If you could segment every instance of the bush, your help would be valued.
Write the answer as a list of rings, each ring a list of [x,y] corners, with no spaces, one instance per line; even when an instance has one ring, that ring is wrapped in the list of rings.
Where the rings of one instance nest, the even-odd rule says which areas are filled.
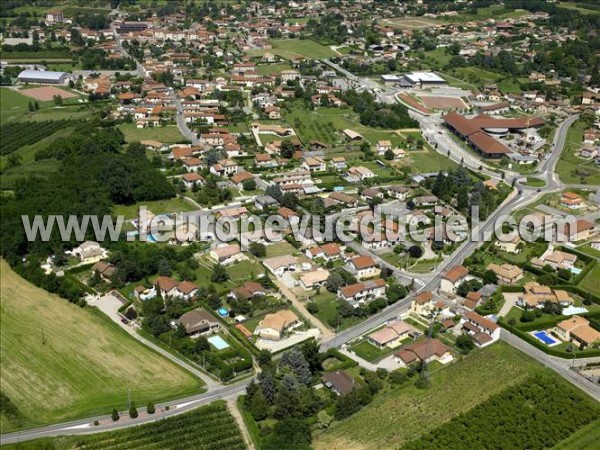
[[[307,309],[309,313],[314,314],[318,313],[319,312],[319,308],[316,302],[309,302],[307,305]]]
[[[118,421],[120,417],[118,411],[115,409],[113,409],[111,415],[111,417],[114,422]]]
[[[389,373],[388,379],[391,384],[398,385],[404,384],[408,379],[408,377],[403,373],[398,371],[394,371],[394,372]]]
[[[134,402],[132,402],[129,411],[129,416],[133,419],[137,418],[138,416],[138,412]]]
[[[154,414],[155,412],[155,406],[151,401],[147,406],[147,413],[150,414]]]

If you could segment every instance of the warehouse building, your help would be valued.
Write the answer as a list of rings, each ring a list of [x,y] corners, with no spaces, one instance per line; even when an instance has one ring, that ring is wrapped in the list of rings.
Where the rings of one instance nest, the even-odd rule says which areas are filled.
[[[65,72],[46,71],[26,70],[21,72],[18,76],[18,81],[22,83],[56,84],[62,85],[66,83],[71,79],[71,75]]]

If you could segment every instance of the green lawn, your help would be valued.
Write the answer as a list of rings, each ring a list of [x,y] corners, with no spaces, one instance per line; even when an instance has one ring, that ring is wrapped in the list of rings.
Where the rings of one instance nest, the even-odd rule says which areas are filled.
[[[595,261],[593,269],[591,269],[579,283],[578,285],[581,289],[600,295],[600,263],[596,262]]]
[[[257,276],[263,274],[265,270],[262,265],[255,260],[254,259],[237,262],[227,266],[226,271],[230,276],[230,280],[235,283],[252,278],[253,276]]]
[[[19,411],[19,417],[10,421],[2,417],[2,432],[94,415],[109,413],[112,408],[127,409],[127,390],[131,389],[132,398],[141,405],[149,401],[160,401],[199,392],[201,382],[177,366],[135,340],[96,309],[81,308],[28,283],[11,270],[6,262],[2,261],[1,266],[1,360],[0,382],[3,395],[7,396]]]
[[[13,90],[6,88],[0,88],[0,124],[4,124],[10,121],[15,120],[28,113],[28,105],[31,99],[18,93]]]
[[[341,302],[337,298],[335,293],[331,293],[323,289],[321,293],[315,296],[310,300],[318,305],[319,311],[314,315],[324,324],[337,331],[341,331],[359,323],[362,319],[355,317],[340,317],[337,311],[337,305]],[[336,327],[332,327],[330,323],[331,320],[337,317]]]
[[[309,39],[271,39],[270,42],[273,48],[272,49],[250,50],[248,53],[253,56],[261,56],[267,52],[274,54],[286,59],[293,60],[300,58],[320,59],[332,57],[336,54],[328,47]]]
[[[278,63],[276,64],[263,64],[257,65],[257,71],[262,75],[269,76],[278,74],[283,71],[291,69],[293,67],[288,63]]]
[[[546,185],[545,181],[537,178],[531,177],[527,177],[527,185],[531,187],[545,187]]]
[[[579,158],[576,154],[581,148],[583,141],[583,136],[586,126],[585,122],[581,121],[577,121],[568,130],[564,149],[560,159],[557,164],[556,171],[563,183],[600,185],[600,169],[595,165],[594,160],[586,160]]]
[[[278,243],[266,246],[266,257],[268,258],[280,256],[285,255],[290,255],[299,251],[296,248],[287,242],[283,241]]]
[[[130,142],[146,140],[156,140],[165,143],[171,143],[186,142],[186,140],[180,132],[176,125],[171,125],[137,129],[136,124],[122,124],[117,127],[124,133],[126,142]]]
[[[351,448],[370,449],[397,448],[439,426],[461,413],[467,411],[507,387],[521,382],[531,374],[542,372],[553,373],[539,365],[533,360],[503,343],[498,343],[485,349],[474,351],[467,357],[431,374],[431,386],[427,389],[417,389],[411,384],[390,391],[375,398],[373,402],[348,419],[341,422],[336,422],[327,430],[314,438],[313,445],[316,450]]]
[[[366,340],[363,340],[358,343],[350,347],[350,351],[354,352],[358,356],[366,361],[373,362],[382,358],[394,350],[387,347],[381,349],[372,344]]]
[[[60,165],[60,162],[54,159],[46,159],[48,160],[33,161],[8,169],[1,174],[0,181],[0,187],[2,190],[13,189],[16,183],[19,179],[26,178],[33,175],[39,176],[43,176],[57,171]]]
[[[114,210],[114,215],[124,215],[126,220],[135,218],[138,214],[140,206],[145,206],[150,211],[155,214],[178,213],[196,210],[197,208],[189,202],[181,198],[177,197],[172,199],[153,201],[144,202],[132,205],[115,205]]]

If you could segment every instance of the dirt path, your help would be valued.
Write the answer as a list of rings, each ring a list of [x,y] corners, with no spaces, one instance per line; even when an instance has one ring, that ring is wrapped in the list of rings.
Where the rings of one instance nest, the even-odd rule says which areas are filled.
[[[308,312],[303,302],[299,300],[296,296],[281,280],[277,279],[276,282],[277,285],[286,298],[288,298],[292,303],[304,316],[308,317],[315,326],[321,331],[322,337],[322,341],[325,342],[335,337],[335,333],[330,330],[330,329],[314,316]]]
[[[241,431],[247,449],[252,450],[256,450],[245,423],[237,405],[237,397],[235,398],[231,398],[227,400],[228,408],[238,425]]]

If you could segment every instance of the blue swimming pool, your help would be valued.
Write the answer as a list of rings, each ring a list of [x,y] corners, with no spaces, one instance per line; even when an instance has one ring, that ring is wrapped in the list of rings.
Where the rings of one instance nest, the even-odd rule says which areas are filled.
[[[571,267],[570,270],[574,275],[579,275],[582,271],[582,269],[574,267]]]
[[[225,349],[229,347],[229,344],[221,337],[217,335],[208,338],[207,341],[214,346],[217,350],[221,350]]]
[[[544,331],[539,331],[533,334],[538,340],[539,340],[547,345],[553,345],[557,343],[558,342],[551,337]]]
[[[217,311],[220,316],[224,317],[228,316],[228,310],[224,308],[219,308],[218,311]]]

